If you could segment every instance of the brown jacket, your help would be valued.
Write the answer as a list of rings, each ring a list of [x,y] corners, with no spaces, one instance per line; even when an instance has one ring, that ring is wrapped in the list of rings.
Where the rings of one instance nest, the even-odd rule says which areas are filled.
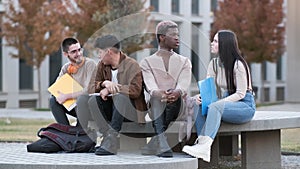
[[[118,72],[117,76],[118,82],[121,86],[119,92],[123,94],[128,95],[130,99],[134,102],[136,110],[137,108],[137,114],[138,122],[141,123],[145,123],[145,112],[147,108],[144,96],[144,92],[143,79],[141,69],[138,63],[133,59],[127,56],[121,52],[120,64],[118,68]],[[95,92],[98,93],[104,88],[100,85],[106,80],[111,80],[112,75],[111,70],[111,66],[104,65],[102,62],[99,62],[97,68],[97,72],[95,80]]]

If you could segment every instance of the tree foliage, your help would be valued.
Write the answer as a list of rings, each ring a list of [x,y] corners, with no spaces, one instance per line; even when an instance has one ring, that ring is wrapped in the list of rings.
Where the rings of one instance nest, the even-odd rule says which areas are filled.
[[[68,9],[69,13],[65,15],[65,25],[66,25],[72,30],[76,33],[76,37],[81,43],[85,43],[90,36],[98,29],[102,27],[105,23],[106,22],[99,22],[94,19],[94,15],[98,13],[103,14],[105,14],[109,9],[107,5],[107,0],[74,0],[75,3],[68,5]]]
[[[7,46],[10,46],[15,48],[17,52],[10,53],[11,56],[17,58],[24,59],[27,64],[34,67],[38,70],[38,80],[39,100],[41,100],[40,71],[40,67],[45,58],[58,50],[61,42],[64,38],[69,36],[76,37],[83,45],[93,33],[103,26],[116,19],[137,12],[145,12],[148,10],[143,10],[145,1],[127,0],[42,0],[7,0],[4,5],[6,10],[2,15],[2,23],[1,36],[5,38]],[[143,42],[133,38],[128,43],[131,48],[128,47],[126,52],[131,52],[143,45]]]
[[[35,68],[39,68],[46,56],[58,50],[61,40],[67,36],[75,36],[83,44],[99,29],[110,22],[122,17],[132,14],[140,12],[146,13],[148,9],[144,9],[144,5],[145,1],[127,0],[114,1],[106,0],[76,0],[72,1],[54,0],[24,0],[16,1],[10,0],[7,4],[7,9],[3,15],[5,19],[3,20],[2,35],[7,41],[7,46],[15,47],[18,51],[18,53],[11,53],[11,56],[18,58],[24,59],[28,65],[34,66]],[[131,36],[129,40],[125,40],[124,46],[125,52],[130,53],[139,49],[143,46],[144,41]],[[138,24],[134,19],[133,21],[124,23],[123,22],[118,31],[126,31],[130,30],[130,25]],[[142,24],[139,24],[142,27],[146,26]]]
[[[40,68],[42,63],[47,56],[59,49],[59,45],[58,45],[64,36],[70,36],[72,33],[72,31],[67,29],[63,23],[64,18],[62,15],[64,11],[66,11],[67,6],[59,1],[37,0],[25,0],[17,1],[9,0],[6,5],[6,10],[2,17],[3,20],[1,36],[5,38],[6,42],[5,45],[18,49],[16,53],[11,52],[10,55],[13,57],[22,59],[29,65],[37,69],[38,79],[38,99],[41,100],[41,75]],[[39,103],[38,107],[41,108],[41,102],[37,102]]]
[[[63,36],[66,36],[71,34],[62,23],[58,18],[61,18],[61,12],[66,10],[66,7],[56,1],[40,0],[22,0],[17,3],[14,1],[10,1],[5,5],[7,5],[7,9],[3,16],[2,32],[1,35],[4,36],[6,41],[7,41],[6,45],[16,48],[18,52],[16,53],[11,53],[11,56],[18,58],[24,59],[28,65],[34,66],[36,69],[40,68],[41,64],[45,57],[53,52],[58,50],[59,47],[58,42],[60,42]]]
[[[117,24],[113,24],[110,31],[125,36],[128,32],[136,30],[147,29],[147,24],[143,24],[147,21],[148,13],[148,9],[144,8],[145,1],[139,0],[90,0],[75,0],[80,8],[80,12],[76,15],[77,20],[73,23],[71,27],[75,27],[79,39],[85,42],[91,37],[91,35],[101,28],[117,20],[119,20]],[[146,41],[142,35],[135,35],[137,36],[127,37],[122,40],[122,47],[123,51],[129,54],[139,50],[143,47]],[[129,19],[124,19],[124,18],[137,13],[144,16],[143,20]],[[89,5],[94,4],[96,5]],[[139,26],[139,28],[136,27]]]
[[[283,3],[283,0],[224,0],[219,2],[219,8],[215,12],[215,20],[212,27],[212,34],[216,33],[220,29],[230,29],[236,33],[239,41],[239,47],[248,62],[255,62],[260,63],[264,61],[269,61],[274,62],[283,54],[284,50],[284,33],[285,29],[284,24],[284,15],[282,7]]]

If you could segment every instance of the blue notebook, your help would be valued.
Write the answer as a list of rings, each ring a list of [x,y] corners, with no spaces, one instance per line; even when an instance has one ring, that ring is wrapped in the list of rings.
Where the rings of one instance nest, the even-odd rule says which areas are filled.
[[[217,101],[218,99],[216,91],[216,87],[215,82],[213,77],[209,77],[209,78],[204,79],[200,81],[198,81],[198,88],[199,88],[202,101],[202,115],[207,115],[208,107],[211,103]]]

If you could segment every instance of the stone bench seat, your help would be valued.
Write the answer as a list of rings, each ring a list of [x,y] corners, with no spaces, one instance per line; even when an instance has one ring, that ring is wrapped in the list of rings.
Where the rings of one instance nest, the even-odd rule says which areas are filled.
[[[278,111],[256,111],[255,115],[251,122],[237,125],[237,124],[222,123],[219,129],[219,133],[245,132],[252,131],[259,131],[272,130],[292,128],[296,128],[300,127],[299,118],[300,120],[300,112]],[[121,133],[151,134],[154,134],[154,130],[151,123],[147,123],[143,125],[131,122],[124,122],[122,128]],[[178,129],[181,122],[172,122],[167,132],[172,133],[178,133]],[[196,132],[194,127],[192,132]]]
[[[242,164],[242,168],[247,169],[268,168],[277,169],[281,169],[281,129],[296,128],[300,127],[300,112],[280,111],[256,111],[254,118],[250,122],[243,124],[231,124],[222,122],[219,130],[218,135],[226,134],[228,135],[237,133],[241,135],[241,144]],[[140,125],[136,123],[130,122],[124,122],[122,128],[121,133],[128,135],[139,136],[150,136],[154,134],[154,131],[151,123],[147,123],[144,125]],[[211,161],[209,165],[214,165],[218,163],[219,153],[219,144],[222,145],[222,142],[216,141],[219,138],[217,137],[214,142],[212,149],[212,157]],[[175,136],[171,139],[176,142],[176,135],[178,132],[180,122],[173,122],[167,130],[166,133],[167,134]],[[193,127],[193,133],[195,136],[195,130]]]

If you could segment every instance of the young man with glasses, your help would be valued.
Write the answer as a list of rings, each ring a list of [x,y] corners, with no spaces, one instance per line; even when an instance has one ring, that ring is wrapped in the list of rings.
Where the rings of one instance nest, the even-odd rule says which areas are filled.
[[[72,78],[76,81],[83,87],[82,91],[70,93],[60,93],[58,97],[51,96],[50,101],[50,108],[53,115],[56,121],[61,124],[70,125],[70,123],[67,117],[67,114],[72,115],[70,116],[76,117],[76,108],[74,108],[69,112],[63,105],[64,102],[70,99],[77,99],[77,97],[83,94],[94,93],[94,79],[96,68],[96,62],[91,59],[83,56],[83,50],[78,40],[74,38],[67,38],[62,41],[61,46],[62,52],[64,56],[68,58],[69,62],[63,65],[61,69],[57,78],[58,79],[67,73],[72,76]],[[77,119],[77,125],[79,125],[79,121]],[[72,88],[72,86],[69,87]]]

